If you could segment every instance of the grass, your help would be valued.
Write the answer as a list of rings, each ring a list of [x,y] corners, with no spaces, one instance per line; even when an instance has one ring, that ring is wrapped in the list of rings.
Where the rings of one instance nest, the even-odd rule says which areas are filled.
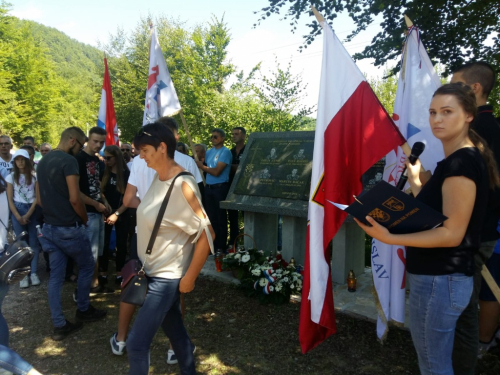
[[[341,314],[337,314],[338,332],[305,356],[301,354],[298,338],[298,325],[300,305],[294,302],[281,306],[261,306],[255,300],[247,298],[236,287],[200,277],[194,291],[186,296],[187,312],[185,322],[188,331],[197,348],[196,357],[196,369],[201,374],[236,374],[240,375],[261,374],[419,374],[416,356],[408,331],[392,328],[384,345],[379,344],[376,339],[374,323]],[[127,374],[128,368],[127,356],[114,356],[109,349],[109,339],[117,326],[119,293],[92,298],[92,303],[95,307],[109,309],[106,320],[88,324],[80,331],[60,342],[51,339],[52,327],[47,299],[47,276],[42,274],[42,286],[21,290],[16,286],[12,287],[2,309],[10,328],[10,346],[44,374],[59,375],[84,375],[95,374],[104,375]],[[166,365],[165,358],[168,342],[161,329],[155,337],[151,350],[151,375],[179,374],[177,365]],[[75,305],[70,297],[75,285],[66,282],[63,292],[63,306],[67,319],[74,321]],[[500,349],[480,362],[481,374],[498,374]]]

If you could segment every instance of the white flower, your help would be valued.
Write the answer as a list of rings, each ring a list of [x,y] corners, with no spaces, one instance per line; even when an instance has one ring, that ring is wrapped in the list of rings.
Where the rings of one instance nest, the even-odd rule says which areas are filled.
[[[297,281],[297,285],[301,286],[302,284],[302,280],[298,279]]]
[[[282,286],[279,282],[277,285],[276,283],[275,289],[278,293],[279,292],[282,290]]]
[[[284,271],[282,269],[278,269],[277,268],[276,273],[280,274]]]
[[[286,270],[284,271],[283,272],[284,275],[288,275],[290,272]]]
[[[269,291],[272,292],[274,291],[274,287],[272,286],[273,285],[269,286]]]
[[[293,276],[292,280],[294,281],[294,282],[298,280],[296,276]]]
[[[297,291],[301,291],[302,289],[302,287],[301,286],[297,286]]]
[[[259,285],[263,287],[267,285],[268,284],[268,280],[265,278],[260,278],[259,283]]]
[[[253,276],[259,276],[261,274],[261,270],[259,269],[253,269],[251,272]]]
[[[296,288],[295,287],[293,283],[291,284],[290,285],[291,290],[292,289]]]
[[[246,254],[241,257],[241,261],[244,263],[248,262],[250,259],[251,258],[250,255]]]
[[[289,278],[288,277],[284,277],[283,280],[284,282],[288,282],[289,280]]]
[[[240,259],[241,258],[241,254],[237,253],[234,257],[236,259]]]
[[[281,279],[282,277],[282,275],[281,274],[277,274],[276,278],[277,276],[277,279]]]

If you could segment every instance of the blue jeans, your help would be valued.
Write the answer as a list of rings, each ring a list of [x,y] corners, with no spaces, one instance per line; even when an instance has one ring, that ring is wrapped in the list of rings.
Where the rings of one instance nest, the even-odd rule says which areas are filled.
[[[433,276],[408,274],[410,285],[409,310],[410,314],[410,329],[412,338],[418,357],[420,371],[422,375],[453,375],[452,354],[456,323],[461,314],[469,303],[473,287],[473,277],[460,274]]]
[[[36,226],[40,224],[38,222],[34,214],[30,216],[29,223],[25,225],[21,225],[18,221],[12,213],[11,218],[13,229],[17,238],[24,230],[28,232],[28,242],[34,253],[34,256],[31,262],[31,273],[36,275],[38,267],[38,260],[40,248],[39,243],[37,237],[37,231]],[[14,204],[20,216],[24,216],[28,212],[32,205],[33,204],[14,202]]]
[[[0,368],[7,370],[16,374],[26,375],[34,367],[28,363],[15,352],[8,348],[9,336],[9,332],[8,327],[6,321],[1,312],[1,306],[6,295],[8,291],[8,286],[0,282]]]
[[[193,352],[193,345],[186,331],[181,317],[180,304],[179,279],[148,278],[148,290],[145,301],[138,313],[126,343],[129,362],[129,375],[145,375],[149,374],[150,356],[150,347],[154,336],[160,326],[168,337],[178,360],[182,375],[196,374]]]
[[[105,225],[104,221],[103,214],[99,213],[87,213],[88,219],[86,231],[89,239],[92,252],[95,261],[97,262],[98,256],[102,256],[104,248],[104,231]]]
[[[42,230],[43,236],[39,238],[43,250],[49,254],[49,259],[51,271],[48,286],[48,296],[52,319],[54,327],[61,327],[65,325],[66,321],[62,311],[61,298],[61,291],[65,280],[66,266],[69,257],[76,263],[79,272],[78,281],[77,305],[79,310],[86,311],[89,307],[89,300],[90,286],[94,271],[95,263],[86,231],[83,225],[77,225],[70,227],[53,226],[49,224],[45,224]]]

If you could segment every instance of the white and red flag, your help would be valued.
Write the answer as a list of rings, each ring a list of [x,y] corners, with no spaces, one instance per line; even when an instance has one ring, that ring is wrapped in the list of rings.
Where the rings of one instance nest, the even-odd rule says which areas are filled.
[[[362,190],[361,176],[376,162],[389,152],[405,142],[403,138],[373,92],[363,75],[326,21],[321,23],[324,35],[322,68],[316,127],[310,197],[308,213],[308,224],[304,278],[299,329],[299,336],[302,352],[306,353],[336,331],[330,265],[330,257],[327,247],[348,215],[344,212],[330,203],[352,204],[354,195],[359,194]]]
[[[393,114],[393,118],[401,133],[407,140],[410,146],[419,141],[426,144],[425,150],[419,158],[425,170],[433,172],[438,161],[444,159],[444,153],[441,142],[433,136],[429,123],[428,109],[434,92],[441,84],[427,53],[419,37],[418,28],[411,26],[408,31],[404,46]],[[405,317],[406,250],[404,246],[394,246],[385,244],[373,239],[371,258],[373,278],[379,302],[378,306],[377,335],[382,341],[387,333],[387,322],[391,320],[400,323],[404,323]],[[397,148],[386,155],[386,164],[384,172],[384,180],[395,186],[398,182],[402,172],[406,158],[401,148]]]
[[[165,116],[172,116],[178,113],[181,109],[179,101],[170,75],[154,27],[152,31],[149,58],[149,72],[145,103],[145,107],[143,119],[143,126],[147,124],[155,121],[159,118]]]
[[[105,67],[100,106],[98,116],[97,126],[98,126],[106,130],[106,138],[105,145],[119,145],[119,135],[116,118],[113,99],[107,61],[104,57],[104,63]]]

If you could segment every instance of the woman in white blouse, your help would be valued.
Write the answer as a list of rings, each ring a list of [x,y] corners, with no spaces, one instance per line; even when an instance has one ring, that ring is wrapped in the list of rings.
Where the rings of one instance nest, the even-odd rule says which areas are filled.
[[[137,210],[137,223],[138,255],[143,264],[148,280],[148,291],[144,304],[140,309],[126,343],[131,375],[147,375],[149,371],[149,352],[151,343],[156,332],[160,326],[169,338],[175,352],[182,374],[195,374],[194,347],[183,325],[180,308],[180,293],[190,293],[194,288],[196,279],[213,247],[214,233],[201,202],[201,198],[196,181],[191,175],[180,176],[176,180],[150,256],[146,256],[146,249],[162,202],[173,180],[179,173],[185,171],[173,160],[177,142],[171,131],[163,125],[155,123],[144,126],[134,140],[135,148],[140,150],[140,157],[144,159],[149,167],[157,171],[152,184]]]

